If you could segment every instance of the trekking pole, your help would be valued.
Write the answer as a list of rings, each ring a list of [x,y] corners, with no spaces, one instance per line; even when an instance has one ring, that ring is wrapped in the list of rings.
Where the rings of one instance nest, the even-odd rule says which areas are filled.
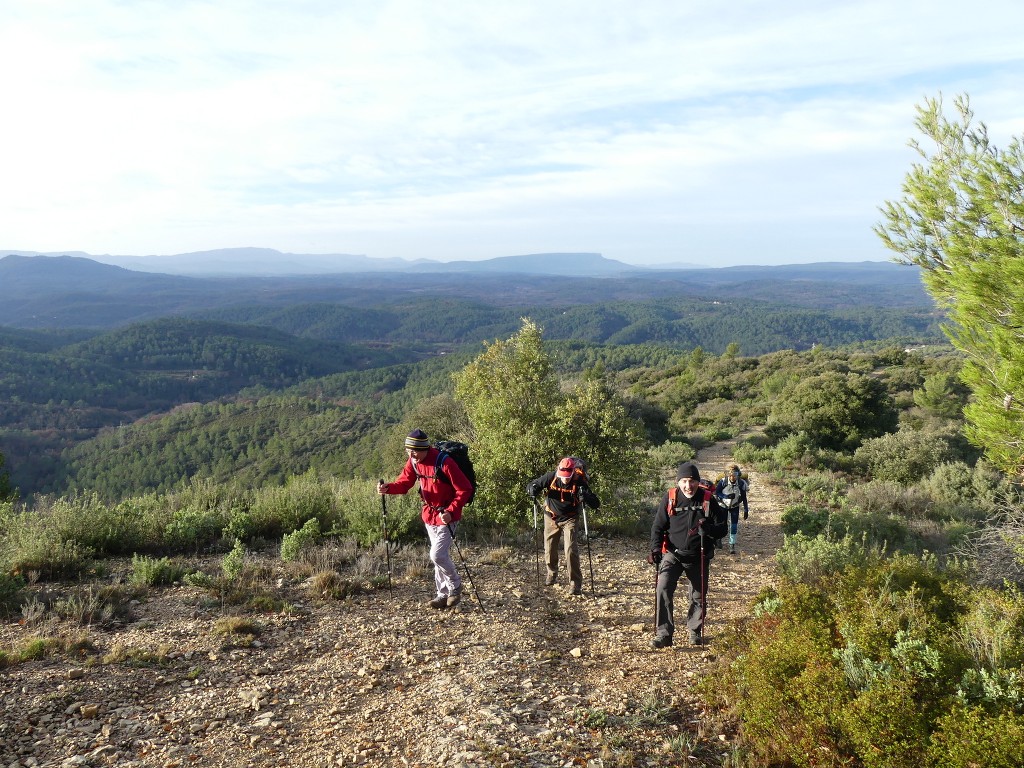
[[[393,600],[393,593],[390,554],[390,547],[387,528],[386,519],[387,512],[386,507],[386,494],[380,494],[382,509],[382,521],[383,541],[385,549],[386,557],[388,580],[389,594]],[[384,485],[384,479],[379,479],[379,485]]]
[[[481,613],[485,613],[484,608],[478,592],[475,586],[470,569],[466,561],[456,537],[455,532],[450,523],[447,523],[446,525],[454,542],[461,561],[471,585],[475,597],[480,607]]]
[[[588,525],[586,510],[586,504],[581,499],[581,508],[584,526],[584,532],[587,544],[587,548],[590,576],[591,587],[592,595],[596,596],[596,592],[594,584],[594,573]]]
[[[659,626],[658,624],[659,608],[659,597],[658,592],[660,576],[660,562],[655,562],[654,567],[655,578],[654,579],[654,630],[657,634]]]
[[[534,537],[535,545],[535,568],[537,585],[538,591],[541,587],[540,558],[540,546],[541,546],[538,522],[539,505],[535,496],[533,502],[533,523],[535,535]]]
[[[704,628],[707,618],[707,573],[705,555],[705,534],[702,524],[699,529],[701,557],[700,565],[701,569],[701,622],[700,639],[702,648],[704,643]]]

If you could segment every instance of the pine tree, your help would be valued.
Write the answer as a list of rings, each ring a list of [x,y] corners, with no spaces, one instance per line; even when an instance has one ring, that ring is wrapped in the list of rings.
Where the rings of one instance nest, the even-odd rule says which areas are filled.
[[[926,100],[917,110],[916,128],[935,146],[928,150],[915,141],[910,142],[923,161],[914,165],[904,180],[902,200],[883,205],[884,221],[874,229],[888,247],[898,254],[897,261],[922,267],[925,286],[950,319],[944,329],[954,345],[967,356],[961,376],[973,395],[964,411],[969,439],[984,450],[991,463],[1019,479],[1024,471],[1024,199],[1024,149],[1018,136],[1002,151],[991,143],[985,125],[975,120],[966,95],[954,99],[955,116],[946,117],[941,97]]]

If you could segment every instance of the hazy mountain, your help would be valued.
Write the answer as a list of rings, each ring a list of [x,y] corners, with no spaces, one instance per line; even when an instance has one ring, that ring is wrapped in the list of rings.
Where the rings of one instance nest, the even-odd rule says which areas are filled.
[[[921,285],[919,270],[885,262],[840,263],[677,270],[638,269],[594,254],[545,254],[443,264],[407,263],[405,270],[266,276],[186,276],[136,271],[77,256],[8,255],[0,259],[0,285],[5,299],[0,304],[0,324],[26,328],[107,328],[169,315],[194,314],[218,308],[247,306],[278,307],[322,303],[365,308],[414,301],[430,301],[436,307],[449,300],[479,301],[491,306],[562,306],[683,296],[763,302],[822,308],[873,306],[916,307],[932,305]]]
[[[54,254],[19,251],[0,251],[4,254],[23,256],[72,256],[88,258],[97,262],[143,272],[185,276],[216,277],[327,275],[375,272],[496,273],[515,273],[565,276],[570,275],[611,275],[641,269],[630,265],[605,258],[596,253],[547,253],[509,256],[476,261],[441,262],[422,259],[379,258],[349,254],[293,254],[265,248],[230,248],[172,255],[127,256],[123,255],[91,255],[81,252]]]

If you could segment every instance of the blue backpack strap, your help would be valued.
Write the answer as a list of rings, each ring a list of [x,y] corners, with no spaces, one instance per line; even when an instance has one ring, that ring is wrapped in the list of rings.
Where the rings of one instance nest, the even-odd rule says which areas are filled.
[[[442,469],[444,461],[450,456],[446,451],[439,451],[435,466],[435,478],[440,480],[452,486],[453,484],[449,477],[443,473]]]

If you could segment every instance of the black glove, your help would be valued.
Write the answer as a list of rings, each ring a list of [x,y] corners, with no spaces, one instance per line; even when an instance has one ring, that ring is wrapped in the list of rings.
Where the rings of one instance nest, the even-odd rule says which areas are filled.
[[[526,491],[528,495],[532,498],[536,498],[539,492],[539,488],[536,484],[531,482],[526,487]]]
[[[746,509],[743,514],[743,520],[747,520],[748,518],[748,512]]]
[[[659,565],[662,559],[662,552],[658,550],[652,550],[648,555],[646,559],[648,563],[655,566]]]

